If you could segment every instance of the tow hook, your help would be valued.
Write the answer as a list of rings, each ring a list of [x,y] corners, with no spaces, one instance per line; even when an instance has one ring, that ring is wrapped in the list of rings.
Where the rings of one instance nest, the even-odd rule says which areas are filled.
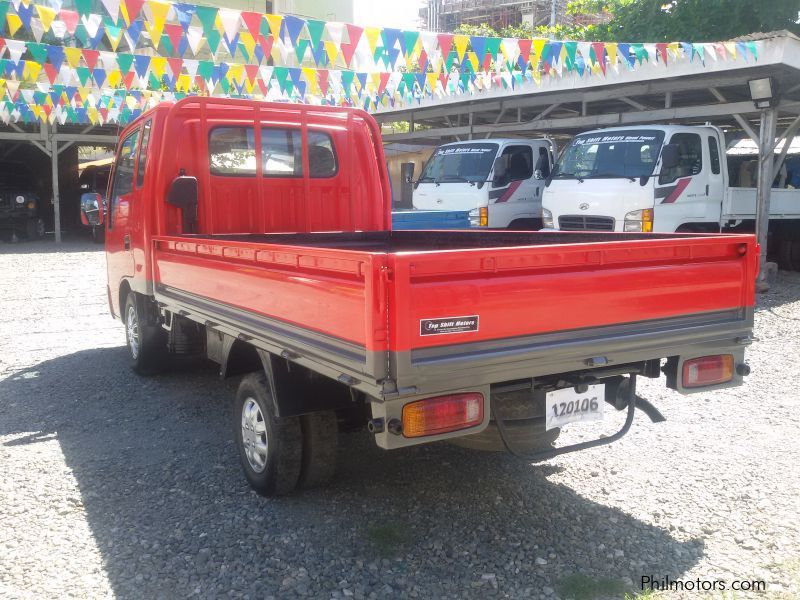
[[[613,405],[618,410],[622,410],[626,408],[630,391],[630,379],[621,379],[614,393],[613,400],[606,397],[607,401]],[[665,422],[666,418],[660,412],[652,403],[635,393],[635,406],[644,413],[654,423]]]

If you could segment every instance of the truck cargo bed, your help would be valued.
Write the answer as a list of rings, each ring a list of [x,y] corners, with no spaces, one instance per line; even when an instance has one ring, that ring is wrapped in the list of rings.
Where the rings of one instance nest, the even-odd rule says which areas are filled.
[[[752,236],[736,235],[485,231],[416,231],[284,234],[202,235],[154,238],[154,293],[160,304],[234,337],[240,337],[377,396],[428,393],[586,367],[592,356],[616,364],[664,357],[715,341],[733,344],[752,328],[752,304],[757,252]]]

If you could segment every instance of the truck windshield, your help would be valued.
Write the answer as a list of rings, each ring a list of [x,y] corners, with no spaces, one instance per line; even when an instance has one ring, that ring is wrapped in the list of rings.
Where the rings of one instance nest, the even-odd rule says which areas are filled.
[[[443,146],[436,149],[426,165],[419,182],[475,182],[486,181],[493,164],[499,145],[495,143],[476,143],[474,144],[460,144]]]
[[[660,131],[644,130],[627,130],[602,133],[595,133],[576,136],[563,153],[553,171],[552,179],[612,178],[634,178],[652,175],[664,138],[664,133]]]

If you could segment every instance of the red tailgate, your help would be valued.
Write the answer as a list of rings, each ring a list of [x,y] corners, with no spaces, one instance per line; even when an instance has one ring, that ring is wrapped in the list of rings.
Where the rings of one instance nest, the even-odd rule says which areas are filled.
[[[393,277],[390,306],[390,349],[397,352],[554,332],[645,321],[749,307],[753,306],[757,253],[754,237],[745,235],[705,237],[693,236],[674,239],[607,241],[598,243],[406,253],[390,256]]]

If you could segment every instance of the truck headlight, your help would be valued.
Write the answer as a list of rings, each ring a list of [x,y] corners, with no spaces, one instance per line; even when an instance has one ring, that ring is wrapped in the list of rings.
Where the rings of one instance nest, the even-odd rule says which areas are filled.
[[[542,208],[542,218],[543,228],[554,229],[554,226],[552,212],[546,208]]]
[[[625,215],[623,231],[628,232],[653,232],[653,209],[642,209],[640,210],[630,211]]]
[[[469,218],[471,227],[488,227],[488,207],[485,206],[470,210],[469,213]]]
[[[25,202],[25,197],[21,195],[18,195],[15,199],[16,203],[19,204],[24,204]]]

